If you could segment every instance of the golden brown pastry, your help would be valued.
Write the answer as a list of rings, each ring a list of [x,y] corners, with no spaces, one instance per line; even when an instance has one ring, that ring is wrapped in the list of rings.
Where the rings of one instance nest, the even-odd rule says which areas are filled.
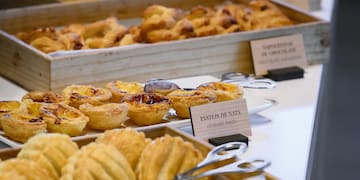
[[[76,143],[72,142],[71,138],[67,135],[59,134],[53,133],[55,134],[40,134],[35,136],[31,138],[26,142],[21,150],[17,156],[18,159],[25,159],[34,161],[40,166],[54,179],[59,179],[61,176],[61,171],[62,167],[64,167],[67,162],[68,158],[78,151],[78,147]]]
[[[20,112],[25,113],[27,112],[27,108],[26,105],[21,102],[17,101],[0,101],[0,129],[2,129],[1,120],[2,122],[2,116],[8,113],[15,112],[13,113]]]
[[[39,91],[33,91],[26,93],[22,98],[22,102],[30,102],[47,103],[65,103],[65,99],[63,96],[53,92],[49,91],[45,92]]]
[[[31,113],[42,119],[46,122],[47,126],[47,130],[50,132],[64,133],[70,136],[77,136],[82,134],[83,130],[86,126],[89,120],[89,118],[82,113],[82,112],[75,108],[68,105],[64,104],[53,103],[44,105],[37,103],[28,103],[28,108]]]
[[[97,88],[93,86],[89,85],[71,85],[62,90],[62,94],[65,98],[66,101],[69,102],[69,105],[74,107],[77,108],[82,104],[88,103],[94,105],[99,105],[103,104],[108,103],[112,95],[110,91],[106,89],[102,88]]]
[[[111,91],[112,95],[111,102],[115,102],[118,103],[122,101],[123,97],[127,94],[131,94],[142,93],[143,91],[143,87],[140,83],[134,82],[125,82],[123,81],[115,80],[106,84],[106,88]]]
[[[281,11],[276,5],[267,0],[253,0],[249,2],[250,9],[251,8],[252,9],[251,14],[251,18],[252,30],[259,30],[278,27],[286,26],[291,25],[293,24],[291,20],[284,14]]]
[[[148,7],[144,10],[143,20],[140,26],[142,36],[146,42],[154,43],[158,42],[175,40],[187,38],[193,36],[193,28],[191,24],[187,19],[183,18],[183,13],[180,9],[168,8],[163,6],[157,5],[153,5]]]
[[[62,170],[62,180],[89,179],[112,179],[131,180],[135,180],[136,178],[135,174],[124,156],[113,146],[100,143],[91,143],[85,146],[84,146],[69,159],[67,164]]]
[[[12,159],[4,161],[5,162],[0,163],[0,178],[5,177],[3,176],[10,175],[11,179],[18,180],[24,179],[31,180],[46,180],[55,180],[55,178],[53,178],[48,174],[46,170],[42,168],[39,164],[33,161],[24,159],[19,159],[15,158],[17,159]]]
[[[125,122],[128,118],[127,116],[129,108],[127,103],[110,103],[102,105],[96,106],[86,103],[88,104],[84,104],[80,105],[79,110],[87,116],[89,117],[89,121],[88,124],[91,128],[99,130],[104,130],[118,128],[122,126],[123,122]]]
[[[230,3],[230,4],[225,5],[219,10],[227,13],[236,19],[236,21],[237,21],[241,31],[247,31],[252,30],[252,26],[250,21],[251,15],[251,9],[248,7],[244,5],[240,4],[234,4]]]
[[[203,84],[202,84],[196,88],[199,90],[206,91],[211,91],[215,93],[216,95],[216,101],[214,102],[220,102],[229,100],[233,100],[241,98],[243,94],[243,92],[242,88],[235,84],[228,83],[222,82],[211,82]]]
[[[216,95],[213,93],[209,91],[191,90],[175,90],[167,95],[166,97],[170,99],[172,106],[175,110],[178,117],[183,118],[189,118],[190,116],[189,109],[190,107],[204,104],[211,103],[216,101]]]
[[[175,175],[186,171],[192,168],[204,159],[200,151],[195,148],[191,143],[185,142],[179,137],[172,137],[166,134],[164,137],[158,138],[152,143],[145,147],[139,161],[137,168],[137,175],[138,179],[147,180],[170,179],[174,179]]]
[[[123,101],[129,104],[129,109],[128,116],[129,116],[131,121],[132,121],[138,125],[150,125],[160,123],[165,114],[169,111],[170,106],[170,102],[169,99],[165,98],[165,97],[158,94],[144,93],[140,94],[130,94],[125,96]]]
[[[96,139],[96,142],[100,143],[109,144],[114,146],[118,149],[117,150],[121,152],[127,160],[133,169],[135,170],[136,167],[140,157],[143,150],[151,141],[150,139],[145,138],[145,134],[141,132],[138,132],[131,128],[125,128],[127,129],[122,129],[110,130],[106,131]]]
[[[15,171],[12,171],[8,172],[0,172],[0,180],[7,180],[11,179],[22,180],[27,180],[26,177],[21,175]]]
[[[221,9],[217,11],[214,9],[202,6],[197,6],[193,8],[192,8],[188,14],[187,13],[186,17],[191,23],[195,29],[194,30],[197,37],[210,36],[210,35],[223,34],[240,31],[240,27],[237,23],[236,19],[230,15],[230,13],[223,9]]]
[[[31,115],[27,113],[10,113],[2,116],[3,117],[1,122],[5,135],[9,137],[11,139],[20,142],[25,142],[31,137],[39,133],[42,133],[47,131],[47,126],[45,121],[33,115]]]

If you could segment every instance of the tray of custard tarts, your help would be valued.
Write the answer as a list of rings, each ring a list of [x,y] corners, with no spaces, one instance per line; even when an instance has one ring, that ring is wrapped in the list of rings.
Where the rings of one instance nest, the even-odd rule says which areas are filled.
[[[56,179],[66,180],[87,179],[108,179],[149,180],[163,179],[170,180],[196,166],[206,159],[214,147],[204,142],[184,133],[170,127],[158,127],[153,129],[145,129],[140,131],[133,128],[128,128],[107,130],[103,133],[96,137],[87,137],[73,141],[69,135],[57,133],[40,133],[32,137],[26,142],[22,148],[8,149],[0,149],[0,179],[16,178],[19,179],[45,179],[49,180]],[[263,170],[258,170],[250,173],[243,173],[207,176],[200,178],[201,180],[220,179],[224,180],[229,179],[249,179],[268,180],[277,179]],[[197,175],[226,166],[242,159],[228,159],[230,160],[218,162],[195,171],[192,175]],[[250,167],[254,164],[246,164]]]
[[[61,93],[37,91],[31,91],[24,95],[20,101],[0,101],[0,140],[12,147],[20,147],[30,138],[39,133],[60,133],[69,135],[74,139],[86,137],[95,136],[106,130],[129,127],[140,129],[148,129],[170,125],[182,124],[183,125],[190,125],[190,119],[189,107],[210,103],[214,103],[242,98],[243,94],[243,89],[239,86],[234,84],[221,82],[209,82],[197,85],[194,89],[183,88],[173,82],[165,80],[151,80],[144,84],[115,80],[107,83],[104,87],[97,87],[89,85],[70,85],[63,89]]]

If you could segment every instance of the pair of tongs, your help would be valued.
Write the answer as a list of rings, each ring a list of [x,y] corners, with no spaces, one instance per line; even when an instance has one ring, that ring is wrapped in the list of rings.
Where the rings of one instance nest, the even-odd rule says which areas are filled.
[[[204,177],[223,174],[230,173],[248,173],[260,171],[272,164],[268,161],[260,159],[240,160],[238,158],[241,154],[245,153],[247,149],[247,144],[240,142],[231,142],[216,147],[208,153],[207,157],[195,167],[183,173],[176,176],[174,180],[193,180],[198,179]],[[211,164],[226,160],[230,160],[228,159],[233,159],[238,160],[234,162],[218,168],[207,171],[197,175],[193,175],[194,172],[202,168]]]

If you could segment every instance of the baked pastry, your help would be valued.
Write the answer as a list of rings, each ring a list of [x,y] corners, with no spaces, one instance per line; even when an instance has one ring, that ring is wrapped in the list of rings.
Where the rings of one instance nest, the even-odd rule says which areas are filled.
[[[30,112],[31,112],[45,121],[47,125],[47,130],[50,132],[64,133],[70,136],[76,136],[80,135],[88,122],[89,118],[82,113],[77,109],[68,105],[55,103],[49,104],[44,105],[35,103],[28,103],[28,108]]]
[[[100,143],[109,144],[114,146],[118,149],[117,150],[121,152],[127,160],[133,169],[135,170],[142,152],[143,152],[143,149],[152,141],[149,139],[145,138],[145,134],[141,132],[138,132],[131,128],[125,128],[127,129],[122,129],[110,130],[106,131],[96,139],[96,142]]]
[[[5,135],[7,136],[11,139],[20,142],[24,143],[25,142],[31,137],[39,133],[47,132],[46,128],[47,128],[46,122],[42,119],[30,114],[26,113],[9,113],[4,115],[3,114],[1,122]]]
[[[54,179],[59,179],[61,176],[61,170],[63,166],[67,163],[68,158],[78,151],[78,147],[76,143],[72,142],[71,138],[69,136],[61,134],[51,134],[45,133],[47,134],[40,134],[35,136],[31,138],[26,142],[21,150],[16,157],[19,159],[25,159],[34,161],[45,170],[46,170],[49,175]]]
[[[53,92],[49,91],[45,92],[39,91],[33,91],[26,93],[22,98],[22,102],[30,102],[47,103],[65,103],[65,99],[63,96]]]
[[[194,167],[204,159],[200,151],[195,148],[191,143],[185,142],[179,137],[172,137],[168,135],[164,136],[156,139],[152,143],[145,147],[139,161],[137,169],[137,175],[138,179],[154,180],[161,179],[174,179],[175,175],[182,173]]]
[[[223,6],[220,10],[221,11],[230,15],[235,18],[239,26],[241,31],[247,31],[252,30],[251,19],[251,9],[248,7],[244,5],[240,4],[234,4],[230,3]]]
[[[216,101],[216,95],[213,93],[209,91],[191,90],[175,90],[167,95],[166,97],[170,99],[172,106],[175,110],[178,117],[183,118],[190,118],[190,114],[189,109],[190,107],[204,104],[211,103]]]
[[[165,114],[169,111],[170,106],[170,102],[169,99],[165,98],[165,97],[158,94],[144,93],[140,94],[129,94],[124,97],[124,102],[128,103],[129,104],[129,108],[128,117],[129,115],[131,121],[138,125],[150,125],[160,123]]]
[[[135,180],[136,178],[135,174],[126,159],[114,146],[98,143],[91,143],[85,146],[84,146],[69,159],[67,164],[62,170],[62,180],[83,179],[112,179],[131,180]]]
[[[243,94],[243,92],[242,88],[235,84],[228,83],[222,82],[211,82],[207,83],[204,83],[197,87],[198,90],[206,91],[210,91],[215,93],[216,95],[216,101],[214,102],[220,102],[229,100],[233,100],[241,98]]]
[[[112,129],[121,127],[122,123],[128,119],[127,115],[128,113],[129,108],[127,103],[110,103],[102,105],[96,106],[86,103],[88,104],[84,104],[80,105],[79,110],[87,116],[89,117],[89,121],[88,123],[89,127],[94,128],[92,129],[103,130]]]
[[[69,102],[69,105],[74,107],[77,108],[82,104],[88,103],[94,105],[99,105],[104,104],[108,102],[112,96],[111,92],[108,90],[104,88],[97,88],[93,86],[89,85],[71,85],[62,90],[62,94],[65,98],[65,100]]]
[[[136,82],[127,82],[116,80],[115,80],[106,84],[106,88],[111,91],[112,95],[111,102],[115,102],[117,103],[121,102],[124,96],[124,95],[129,94],[143,93],[143,87],[140,83]]]
[[[26,177],[21,175],[15,171],[10,171],[12,172],[0,172],[0,180],[7,180],[11,179],[22,180],[27,180]]]
[[[0,129],[2,129],[1,120],[2,122],[2,116],[8,113],[15,112],[13,113],[20,112],[25,113],[27,112],[27,108],[26,105],[21,102],[17,101],[0,101]]]
[[[177,84],[164,80],[151,80],[146,83],[144,87],[144,91],[147,93],[158,93],[164,95],[166,95],[175,90],[180,89],[180,88]]]
[[[35,180],[43,179],[52,180],[56,180],[50,176],[49,175],[46,170],[42,168],[39,164],[33,161],[24,159],[20,159],[14,158],[16,159],[10,159],[0,163],[0,178],[5,177],[5,180],[8,175],[10,175],[11,179],[22,180],[20,179]]]
[[[249,7],[252,9],[251,14],[250,20],[252,25],[252,30],[259,30],[285,26],[292,25],[293,23],[276,5],[267,0],[253,0],[249,2]]]
[[[183,13],[180,9],[168,8],[163,6],[157,5],[148,6],[144,11],[143,19],[140,25],[141,33],[143,38],[145,42],[154,43],[158,42],[176,40],[180,39],[184,39],[193,36],[193,28],[191,24],[187,19],[183,18]]]

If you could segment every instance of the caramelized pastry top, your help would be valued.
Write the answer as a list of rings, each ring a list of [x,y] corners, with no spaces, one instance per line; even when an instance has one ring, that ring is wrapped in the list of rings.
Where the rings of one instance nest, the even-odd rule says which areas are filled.
[[[59,103],[64,101],[65,99],[64,97],[56,93],[49,91],[45,92],[37,91],[33,91],[29,92],[22,97],[22,101],[28,101],[28,100],[33,102],[48,103]]]
[[[129,103],[146,104],[150,105],[153,104],[162,103],[166,103],[170,104],[170,100],[166,98],[163,96],[156,94],[146,93],[142,93],[144,94],[137,94],[129,95],[125,97],[124,101]]]
[[[16,101],[0,101],[0,114],[12,112],[11,111],[17,110],[21,108],[25,105],[20,102]],[[23,107],[23,111],[24,110],[26,110],[26,107]]]

